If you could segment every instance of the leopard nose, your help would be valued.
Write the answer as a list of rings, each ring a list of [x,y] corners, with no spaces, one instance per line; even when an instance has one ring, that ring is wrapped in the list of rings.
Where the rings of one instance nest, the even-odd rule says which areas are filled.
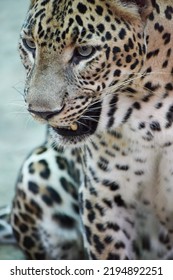
[[[47,121],[54,116],[57,115],[63,110],[64,106],[59,110],[49,111],[38,111],[31,109],[28,108],[28,110],[30,113],[35,115]]]

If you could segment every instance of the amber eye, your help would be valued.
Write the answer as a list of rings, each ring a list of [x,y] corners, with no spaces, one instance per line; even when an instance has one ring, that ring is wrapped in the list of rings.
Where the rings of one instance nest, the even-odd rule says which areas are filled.
[[[23,43],[25,47],[26,48],[30,51],[32,52],[35,51],[36,47],[35,42],[31,39],[23,39]]]
[[[79,55],[83,57],[83,58],[87,58],[92,55],[95,51],[95,48],[91,46],[83,46],[76,48],[76,50],[78,54]]]

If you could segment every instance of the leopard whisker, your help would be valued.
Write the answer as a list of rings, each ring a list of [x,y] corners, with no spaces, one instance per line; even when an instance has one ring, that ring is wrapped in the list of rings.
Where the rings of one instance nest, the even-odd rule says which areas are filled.
[[[20,107],[21,107],[27,110],[26,108],[27,107],[22,104],[12,103],[13,102],[9,103],[8,102],[7,106]]]
[[[87,129],[89,126],[83,123],[78,120],[76,122],[77,124],[81,124],[81,125],[86,127]]]
[[[22,89],[20,88],[15,87],[21,82],[18,83],[12,87],[15,91],[17,91],[23,98],[25,96],[23,88],[25,87],[22,87]],[[24,82],[24,84],[25,84],[25,83]]]
[[[99,121],[95,119],[97,116],[90,116],[92,117],[83,116],[82,118],[86,120],[91,120],[97,122]]]

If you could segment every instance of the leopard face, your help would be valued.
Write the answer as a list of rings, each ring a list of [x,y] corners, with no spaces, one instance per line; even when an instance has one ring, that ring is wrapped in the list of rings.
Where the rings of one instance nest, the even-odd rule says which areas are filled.
[[[73,1],[33,0],[21,31],[21,36],[19,46],[22,61],[27,71],[27,76],[25,90],[25,100],[29,112],[38,120],[43,121],[49,125],[52,136],[56,143],[71,143],[76,144],[82,142],[97,131],[102,131],[109,128],[110,124],[106,122],[106,116],[116,112],[115,106],[119,94],[123,95],[123,89],[128,88],[132,93],[134,90],[131,85],[134,78],[139,74],[145,59],[145,42],[144,23],[139,12],[139,6],[130,1],[118,1],[120,0],[108,1],[95,0]],[[142,3],[147,1],[138,1],[142,7]]]

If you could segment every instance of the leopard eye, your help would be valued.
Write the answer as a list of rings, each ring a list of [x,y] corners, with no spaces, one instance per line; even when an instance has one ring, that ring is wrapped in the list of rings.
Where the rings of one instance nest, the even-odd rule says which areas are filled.
[[[27,48],[30,52],[34,52],[36,50],[36,46],[34,41],[31,39],[23,39],[23,43],[26,49]]]
[[[78,47],[76,50],[78,54],[79,55],[84,58],[87,58],[93,54],[95,50],[95,48],[91,46],[80,46],[82,47]]]

